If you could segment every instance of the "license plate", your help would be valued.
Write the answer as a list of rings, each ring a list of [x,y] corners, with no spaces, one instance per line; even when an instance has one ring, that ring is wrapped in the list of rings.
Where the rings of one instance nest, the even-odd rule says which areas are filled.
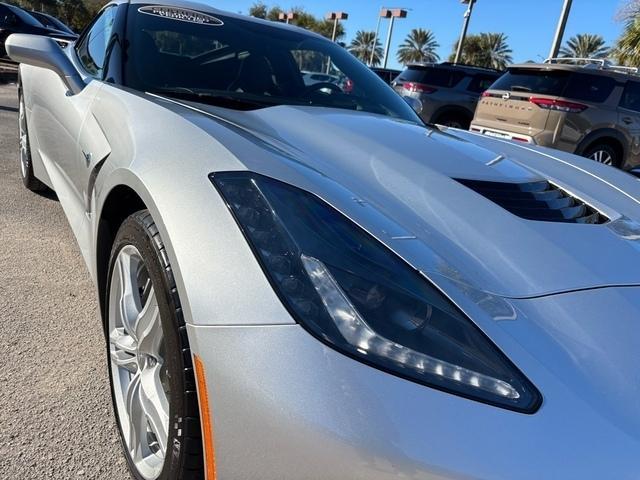
[[[504,133],[489,131],[484,131],[483,133],[488,136],[504,139],[509,139],[512,137],[509,135]]]

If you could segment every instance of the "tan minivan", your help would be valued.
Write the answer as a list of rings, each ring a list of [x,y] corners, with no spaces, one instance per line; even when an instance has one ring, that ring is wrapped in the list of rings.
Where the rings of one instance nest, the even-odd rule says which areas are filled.
[[[562,59],[552,59],[543,64],[531,63],[511,66],[482,96],[469,130],[491,136],[554,148],[584,156],[599,162],[625,169],[637,167],[640,163],[640,77],[635,69],[614,66],[604,60]]]

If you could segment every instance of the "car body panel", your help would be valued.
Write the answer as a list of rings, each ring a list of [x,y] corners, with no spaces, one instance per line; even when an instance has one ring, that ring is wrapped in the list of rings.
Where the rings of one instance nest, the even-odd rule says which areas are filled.
[[[640,463],[635,453],[640,446],[637,397],[640,384],[637,371],[639,327],[636,317],[639,290],[621,288],[566,294],[540,299],[512,301],[517,318],[495,322],[495,327],[511,340],[500,342],[526,373],[547,394],[540,410],[534,416],[505,412],[412,383],[369,368],[322,345],[299,326],[251,327],[190,327],[189,334],[197,340],[192,347],[207,366],[207,380],[212,387],[209,399],[214,419],[218,475],[252,479],[322,478],[327,480],[347,478],[377,480],[396,478],[454,480],[466,479],[523,480],[580,478],[585,480],[605,478],[635,479]],[[626,340],[622,344],[607,334],[613,321]],[[526,352],[542,348],[549,354],[532,359]],[[619,306],[614,320],[607,307],[612,302]],[[612,364],[622,367],[618,375],[611,375]],[[541,338],[535,331],[540,327],[546,332]],[[234,412],[243,411],[241,420]]]

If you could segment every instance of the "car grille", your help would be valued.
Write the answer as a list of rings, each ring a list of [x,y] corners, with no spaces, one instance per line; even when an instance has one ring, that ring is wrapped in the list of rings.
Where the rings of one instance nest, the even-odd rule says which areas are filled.
[[[587,204],[560,188],[547,181],[540,181],[524,183],[508,183],[462,179],[455,179],[460,183],[495,203],[515,215],[528,220],[589,224],[605,224],[609,219]]]

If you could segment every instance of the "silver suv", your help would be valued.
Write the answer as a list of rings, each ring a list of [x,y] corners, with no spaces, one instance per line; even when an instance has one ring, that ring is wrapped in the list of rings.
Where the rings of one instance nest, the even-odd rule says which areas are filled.
[[[422,103],[421,117],[427,123],[444,125],[457,128],[468,129],[481,94],[500,77],[501,72],[495,70],[459,64],[442,63],[440,64],[411,64],[393,81],[392,86],[401,95],[415,98]]]

